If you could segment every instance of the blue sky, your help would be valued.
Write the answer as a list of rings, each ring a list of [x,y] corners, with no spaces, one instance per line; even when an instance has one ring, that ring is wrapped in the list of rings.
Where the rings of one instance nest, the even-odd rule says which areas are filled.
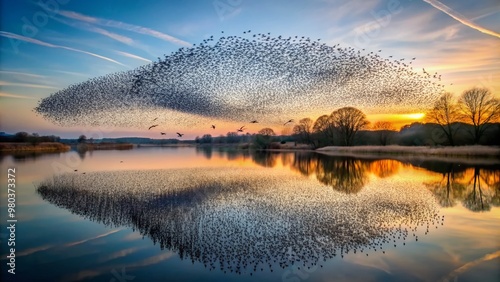
[[[313,38],[320,38],[329,45],[338,44],[371,50],[383,49],[382,55],[403,58],[417,57],[415,67],[424,67],[431,72],[437,71],[442,75],[448,90],[459,95],[463,90],[476,85],[489,87],[498,97],[500,86],[500,5],[498,0],[468,1],[377,0],[373,1],[352,0],[282,1],[221,0],[209,1],[111,1],[43,0],[39,1],[1,1],[0,40],[0,131],[14,132],[23,131],[72,137],[91,131],[107,137],[131,135],[158,137],[152,133],[123,128],[63,128],[44,120],[32,111],[39,99],[46,97],[58,90],[93,77],[135,68],[194,43],[198,43],[212,35],[235,34],[248,30],[286,36],[303,35]],[[193,137],[200,133],[193,131],[186,136]]]

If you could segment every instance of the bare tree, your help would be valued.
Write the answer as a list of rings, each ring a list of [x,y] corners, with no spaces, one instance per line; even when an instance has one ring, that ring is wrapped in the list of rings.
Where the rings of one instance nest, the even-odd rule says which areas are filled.
[[[430,122],[438,124],[440,128],[443,132],[448,142],[451,146],[455,146],[454,137],[459,127],[457,126],[453,126],[453,123],[460,121],[460,111],[459,107],[455,102],[452,93],[446,92],[434,103],[434,107],[426,114],[426,120]]]
[[[353,145],[354,139],[358,131],[366,127],[369,123],[366,118],[366,115],[360,110],[353,107],[345,107],[332,112],[331,117],[332,123],[335,128],[340,136],[341,144],[347,146]]]
[[[464,119],[468,122],[472,123],[473,127],[473,133],[474,143],[478,144],[485,131],[490,127],[493,122],[497,121],[500,117],[500,100],[495,98],[489,89],[476,87],[465,91],[462,95],[459,101],[459,105]]]
[[[275,131],[274,133],[273,129],[269,128],[265,128],[261,129],[258,133],[258,134],[268,136],[275,136]]]
[[[262,128],[255,137],[253,142],[255,147],[258,149],[267,149],[271,148],[272,138],[272,136],[275,136],[275,132],[270,128]]]
[[[379,121],[374,124],[372,128],[377,131],[379,138],[380,144],[384,146],[387,145],[390,139],[395,132],[395,128],[391,122],[385,121]]]
[[[313,132],[319,135],[322,139],[327,140],[326,144],[327,143],[333,142],[334,134],[334,129],[332,121],[331,122],[331,117],[327,115],[323,115],[319,117],[318,117],[313,126]]]
[[[304,118],[300,120],[298,124],[294,126],[293,131],[295,135],[299,138],[299,141],[304,142],[307,144],[312,144],[313,146],[316,144],[314,144],[312,136],[313,132],[313,123],[312,119],[308,118]]]

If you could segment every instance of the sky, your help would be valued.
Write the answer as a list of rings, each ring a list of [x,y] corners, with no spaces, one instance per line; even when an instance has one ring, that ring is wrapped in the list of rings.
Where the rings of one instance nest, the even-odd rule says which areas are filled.
[[[42,118],[33,111],[41,99],[69,86],[96,77],[137,68],[184,47],[199,43],[214,34],[241,34],[244,29],[286,36],[299,35],[320,39],[329,46],[337,44],[375,52],[381,49],[380,56],[399,58],[417,58],[412,67],[424,68],[430,73],[439,72],[446,90],[458,96],[465,90],[475,86],[488,87],[496,96],[500,97],[500,5],[498,0],[471,1],[461,0],[450,1],[420,0],[312,0],[306,1],[290,0],[268,1],[232,0],[198,1],[122,1],[32,0],[8,1],[2,0],[0,10],[0,131],[11,133],[25,131],[29,133],[52,134],[67,138],[75,138],[82,134],[95,138],[131,136],[158,138],[174,138],[177,131],[183,131],[186,140],[208,133],[217,136],[238,129],[242,125],[226,120],[208,121],[207,130],[197,127],[176,129],[172,127],[157,130],[104,126],[60,126]],[[380,120],[391,121],[398,126],[420,120],[422,111],[403,113],[397,115],[382,111],[368,113],[368,118],[372,123]],[[247,132],[254,133],[264,126],[271,126],[278,134],[291,130],[275,124],[247,124]],[[311,119],[331,112],[316,112],[311,108]],[[215,130],[209,128],[211,123],[218,123]],[[298,120],[306,116],[294,116],[289,117]],[[160,136],[158,131],[166,131],[166,136]]]

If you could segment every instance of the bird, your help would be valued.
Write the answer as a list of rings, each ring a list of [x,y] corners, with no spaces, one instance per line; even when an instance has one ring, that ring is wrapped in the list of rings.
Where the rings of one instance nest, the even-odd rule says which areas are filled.
[[[155,121],[159,118],[157,117],[152,120],[153,121]]]
[[[158,126],[158,124],[154,125],[153,125],[148,128],[149,131],[150,129]]]
[[[211,126],[213,130],[214,129],[217,127],[214,125]]]
[[[254,120],[250,121],[250,123],[258,123],[258,121],[257,120]]]
[[[175,133],[179,136],[177,137],[181,137],[185,134],[182,134],[178,132]]]
[[[291,119],[285,123],[283,124],[285,125],[289,123],[291,123],[295,120]]]
[[[163,132],[159,132],[162,134],[160,135],[165,135],[167,134]]]
[[[243,126],[238,129],[236,130],[239,132],[243,132],[245,126]]]

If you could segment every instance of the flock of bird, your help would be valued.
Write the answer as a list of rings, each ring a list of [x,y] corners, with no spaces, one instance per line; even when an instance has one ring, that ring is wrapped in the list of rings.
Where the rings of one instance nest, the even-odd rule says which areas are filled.
[[[375,109],[391,112],[399,112],[411,109],[427,107],[442,93],[444,85],[440,83],[441,76],[413,69],[412,60],[383,58],[382,53],[328,44],[302,36],[272,36],[268,33],[254,33],[246,30],[242,36],[221,34],[218,38],[211,36],[193,47],[184,47],[156,61],[133,70],[110,74],[69,86],[41,100],[35,110],[44,117],[60,125],[115,126],[146,128],[151,125],[151,112],[158,111],[165,112],[154,125],[160,124],[164,130],[191,125],[206,127],[206,123],[198,124],[194,120],[204,118],[234,122],[254,120],[256,116],[266,124],[280,125],[291,115],[303,117],[312,111],[329,113],[342,106],[351,106],[366,109]]]
[[[437,228],[444,223],[444,217],[438,214],[438,207],[432,194],[425,189],[408,189],[409,182],[390,182],[384,179],[367,187],[357,194],[345,194],[328,188],[316,181],[284,170],[271,170],[259,168],[218,167],[159,170],[131,171],[89,172],[85,175],[79,174],[59,174],[37,185],[37,192],[47,201],[88,219],[116,227],[127,226],[150,238],[163,249],[174,250],[183,259],[201,263],[209,270],[251,275],[257,272],[278,270],[293,266],[309,269],[323,266],[326,260],[351,254],[366,255],[382,255],[393,248],[417,241],[433,227]]]

